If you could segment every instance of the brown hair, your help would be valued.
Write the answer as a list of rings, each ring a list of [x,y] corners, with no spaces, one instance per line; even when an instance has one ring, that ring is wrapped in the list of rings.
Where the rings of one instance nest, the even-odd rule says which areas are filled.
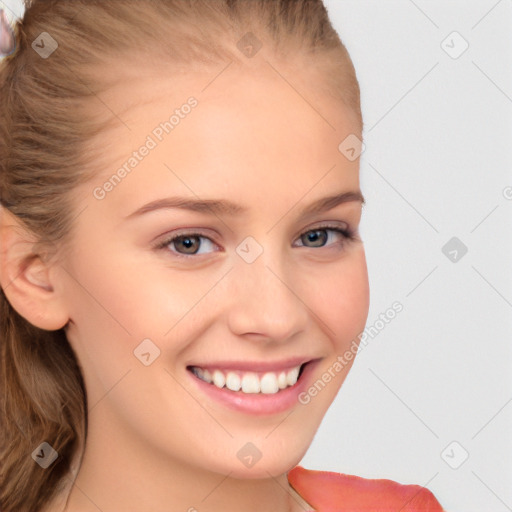
[[[362,127],[358,82],[350,57],[330,22],[322,0],[27,0],[24,17],[15,24],[16,51],[0,62],[0,201],[39,242],[33,249],[35,255],[53,247],[60,252],[69,239],[73,218],[72,192],[76,186],[90,180],[97,171],[92,164],[97,156],[85,143],[119,120],[114,116],[92,116],[91,102],[101,106],[94,95],[112,85],[97,73],[109,62],[133,60],[138,55],[150,60],[190,68],[194,65],[221,67],[227,60],[243,64],[246,57],[236,44],[250,31],[277,56],[295,55],[306,60],[306,69],[317,68],[325,79],[326,90],[349,106]],[[47,331],[35,327],[17,313],[0,288],[0,405],[1,409],[0,442],[0,509],[5,512],[38,511],[60,491],[70,473],[72,461],[84,445],[87,432],[87,405],[85,387],[77,360],[63,330]],[[31,455],[43,441],[58,452],[58,457],[46,470],[35,463]],[[56,51],[45,59],[32,46],[44,31],[58,43]]]

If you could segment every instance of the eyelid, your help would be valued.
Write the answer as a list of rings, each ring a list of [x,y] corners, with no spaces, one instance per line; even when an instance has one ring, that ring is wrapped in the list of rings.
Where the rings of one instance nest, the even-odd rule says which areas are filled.
[[[335,220],[329,221],[328,219],[323,221],[315,222],[311,224],[311,225],[301,229],[295,237],[299,237],[307,232],[318,229],[341,229],[349,231],[350,227],[349,223],[345,221]]]

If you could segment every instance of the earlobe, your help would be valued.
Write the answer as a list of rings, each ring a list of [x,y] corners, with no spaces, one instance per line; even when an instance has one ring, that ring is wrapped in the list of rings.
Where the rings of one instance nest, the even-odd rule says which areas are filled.
[[[52,280],[55,276],[52,266],[45,262],[41,256],[35,252],[36,243],[33,238],[19,223],[14,216],[2,208],[0,215],[0,284],[8,301],[17,312],[29,322],[35,326],[45,330],[57,330],[65,326],[69,319],[61,297],[56,291]]]

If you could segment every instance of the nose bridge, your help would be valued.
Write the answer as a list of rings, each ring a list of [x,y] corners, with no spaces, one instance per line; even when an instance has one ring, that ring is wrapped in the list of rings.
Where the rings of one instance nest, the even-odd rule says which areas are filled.
[[[239,335],[248,333],[256,334],[276,340],[284,340],[303,328],[306,320],[307,310],[304,304],[297,296],[291,284],[294,280],[293,275],[293,266],[288,264],[286,260],[287,256],[275,243],[271,248],[263,247],[254,240],[249,237],[237,247],[238,256],[235,260],[235,265],[231,278],[238,280],[235,287],[236,291],[232,298],[229,313],[229,321],[232,331]],[[271,237],[266,237],[269,246]]]

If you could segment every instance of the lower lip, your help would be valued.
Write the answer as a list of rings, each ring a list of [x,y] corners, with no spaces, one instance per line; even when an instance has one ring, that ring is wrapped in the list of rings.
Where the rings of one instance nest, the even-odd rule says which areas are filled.
[[[281,390],[274,394],[265,394],[261,393],[247,394],[240,391],[235,392],[226,388],[219,388],[213,384],[209,384],[196,376],[188,369],[187,372],[198,387],[203,392],[208,396],[234,410],[249,414],[258,415],[268,415],[283,412],[291,408],[299,402],[298,395],[306,390],[308,386],[313,372],[318,360],[314,360],[306,364],[298,380],[294,385]]]

